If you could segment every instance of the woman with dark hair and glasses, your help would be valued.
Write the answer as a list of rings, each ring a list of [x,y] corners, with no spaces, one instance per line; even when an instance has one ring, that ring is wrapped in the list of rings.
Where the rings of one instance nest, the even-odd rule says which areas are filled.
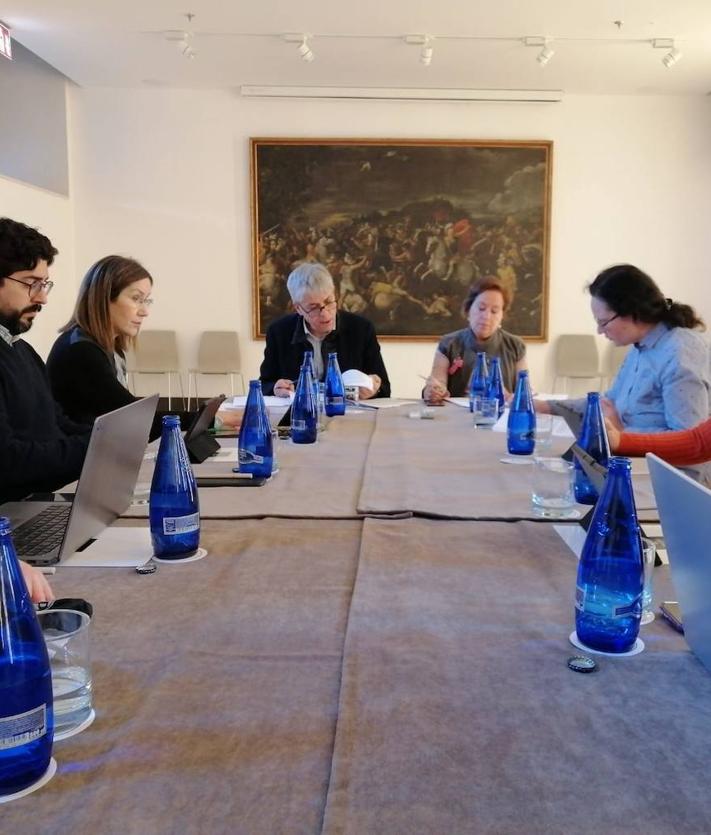
[[[599,331],[617,346],[631,346],[610,389],[605,393],[604,412],[613,425],[632,433],[656,433],[693,427],[709,418],[711,381],[709,344],[698,331],[706,326],[691,307],[666,297],[651,278],[634,265],[622,264],[604,269],[590,285],[591,309]],[[556,411],[556,401],[538,402],[537,411]],[[585,400],[565,401],[582,412]]]
[[[468,322],[468,326],[443,336],[436,349],[431,372],[423,392],[425,401],[438,403],[451,396],[466,396],[478,352],[485,352],[488,358],[499,357],[504,385],[510,393],[514,390],[518,371],[526,369],[526,347],[523,340],[502,328],[502,321],[511,303],[511,293],[496,277],[486,277],[475,282],[463,304],[462,311]]]
[[[264,358],[259,372],[264,394],[286,397],[293,391],[305,351],[313,351],[315,376],[323,381],[327,364],[328,353],[336,351],[341,371],[356,369],[370,376],[373,388],[360,387],[360,398],[390,397],[390,384],[372,322],[359,315],[338,309],[333,280],[327,268],[319,263],[303,263],[292,271],[287,280],[287,287],[296,312],[282,317],[271,324],[267,330]]]
[[[116,255],[109,255],[96,262],[87,272],[82,281],[72,317],[62,329],[48,357],[47,368],[54,396],[68,415],[77,421],[92,422],[98,416],[137,401],[127,388],[126,353],[134,342],[153,302],[152,296],[153,280],[149,272],[136,260]],[[160,432],[160,415],[156,416],[150,438],[157,437]]]

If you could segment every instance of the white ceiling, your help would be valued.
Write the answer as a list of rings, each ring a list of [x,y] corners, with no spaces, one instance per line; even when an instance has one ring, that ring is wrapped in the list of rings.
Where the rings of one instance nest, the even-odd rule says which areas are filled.
[[[11,27],[14,38],[81,86],[235,88],[245,84],[526,89],[560,89],[567,93],[704,95],[711,91],[711,0],[449,0],[445,4],[434,0],[260,0],[256,2],[203,0],[143,0],[3,0],[3,22]],[[165,31],[185,29],[187,11],[196,13],[193,21],[195,60],[187,60],[165,36]],[[432,34],[434,53],[430,67],[419,63],[419,47],[404,43],[405,34]],[[555,55],[544,68],[535,61],[539,49],[522,44],[524,36],[551,37]],[[684,57],[669,70],[660,61],[667,50],[652,48],[652,38],[673,38]],[[307,64],[297,55],[297,44],[285,43],[284,33],[310,33],[315,60]]]

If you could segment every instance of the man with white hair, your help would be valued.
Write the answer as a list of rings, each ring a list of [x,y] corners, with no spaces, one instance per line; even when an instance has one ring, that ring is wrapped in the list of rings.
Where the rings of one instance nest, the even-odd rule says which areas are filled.
[[[267,330],[264,358],[259,372],[264,394],[286,397],[293,391],[305,351],[313,351],[315,376],[317,380],[324,380],[329,352],[336,352],[341,371],[356,369],[368,375],[373,383],[371,388],[361,387],[360,398],[390,397],[390,385],[373,324],[364,317],[338,309],[333,279],[327,269],[320,263],[302,263],[288,277],[287,286],[296,312],[282,317],[271,324]]]

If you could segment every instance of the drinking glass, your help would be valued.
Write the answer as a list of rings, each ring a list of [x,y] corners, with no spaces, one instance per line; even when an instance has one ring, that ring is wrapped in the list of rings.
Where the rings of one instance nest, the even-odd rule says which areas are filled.
[[[574,505],[573,477],[574,469],[573,464],[559,457],[552,457],[536,456],[533,461],[532,476],[532,490],[531,497],[533,511],[535,515],[546,518],[563,518],[575,516]]]
[[[643,537],[642,540],[642,551],[644,575],[644,579],[642,597],[642,613],[640,624],[643,625],[650,623],[656,618],[652,608],[653,598],[653,574],[656,558],[656,547],[653,541]]]
[[[498,401],[494,398],[488,398],[476,395],[472,399],[472,412],[475,427],[491,428],[498,421]]]
[[[553,416],[548,414],[536,414],[535,447],[536,451],[545,450],[551,447],[552,443],[552,436]]]
[[[86,613],[67,609],[50,609],[36,613],[47,646],[51,671],[54,708],[54,737],[60,739],[72,735],[87,726],[93,720],[89,633],[90,618]]]

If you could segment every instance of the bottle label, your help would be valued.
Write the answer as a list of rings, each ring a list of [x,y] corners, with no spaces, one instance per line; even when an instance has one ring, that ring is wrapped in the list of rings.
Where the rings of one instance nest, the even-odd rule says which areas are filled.
[[[260,464],[264,463],[264,457],[245,449],[240,449],[238,453],[238,462],[241,464],[248,464],[252,463],[256,464]]]
[[[628,617],[640,612],[640,598],[631,603],[612,607],[605,614],[606,617],[613,618],[619,618]],[[575,601],[575,607],[579,612],[586,612],[586,590],[580,586],[576,586]],[[601,614],[597,608],[592,614]]]
[[[199,530],[200,524],[199,517],[199,513],[192,514],[180,517],[165,517],[163,520],[163,531],[164,535],[179,535]]]
[[[24,713],[6,717],[0,717],[0,751],[21,746],[39,739],[47,733],[47,717],[46,703]]]
[[[307,427],[306,426],[306,420],[292,420],[291,425],[291,429],[298,431],[305,431]]]

